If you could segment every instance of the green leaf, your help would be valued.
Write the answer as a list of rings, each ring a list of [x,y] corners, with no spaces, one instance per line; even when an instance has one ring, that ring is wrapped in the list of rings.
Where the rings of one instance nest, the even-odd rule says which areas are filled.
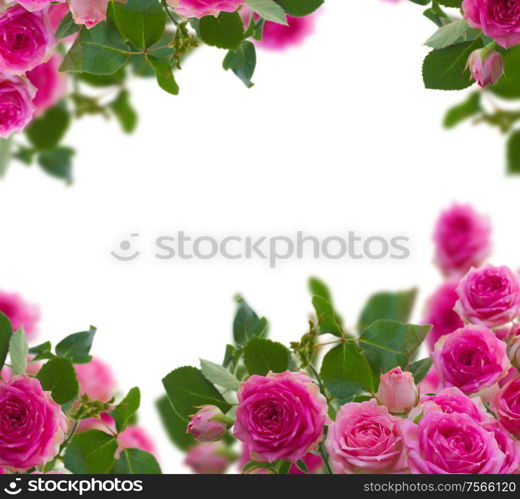
[[[240,346],[245,344],[252,338],[256,336],[261,337],[266,337],[268,333],[268,324],[267,319],[258,317],[258,316],[243,298],[237,297],[238,307],[233,324],[233,334],[235,343]]]
[[[200,360],[202,374],[212,383],[223,388],[236,391],[241,386],[239,380],[224,367],[206,360]]]
[[[452,22],[439,28],[424,44],[435,49],[441,49],[456,44],[474,40],[480,36],[481,32],[475,28],[471,28],[465,20],[461,19]]]
[[[84,82],[91,86],[96,87],[105,87],[110,86],[121,85],[125,80],[127,75],[124,66],[114,73],[109,75],[96,75],[89,73],[80,73],[76,76],[80,81]]]
[[[76,72],[83,73],[90,73],[98,75],[112,75],[122,67],[128,60],[130,55],[131,49],[121,36],[112,21],[109,19],[105,22],[100,23],[90,29],[82,28],[72,47],[66,55],[60,67],[60,71]]]
[[[120,91],[116,99],[108,105],[120,123],[122,130],[126,133],[132,133],[136,128],[138,120],[138,114],[132,106],[129,99],[129,93],[126,89]]]
[[[265,20],[284,25],[288,25],[286,14],[284,10],[280,5],[275,2],[271,0],[246,0],[246,4],[255,12]]]
[[[432,358],[426,358],[421,360],[420,360],[413,363],[408,366],[408,371],[412,373],[416,384],[420,383],[426,376],[430,370],[432,366]]]
[[[59,40],[66,38],[80,31],[80,25],[76,24],[74,20],[71,12],[68,12],[63,18],[60,23],[56,32],[56,38]]]
[[[390,292],[383,292],[372,296],[364,307],[361,314],[358,324],[359,331],[362,331],[375,321],[383,319],[405,322],[409,320],[415,301],[417,293],[416,288],[408,291],[392,293]]]
[[[243,22],[240,16],[237,12],[231,13],[225,12],[221,12],[218,17],[210,15],[203,17],[200,21],[199,25],[200,35],[203,41],[208,45],[230,50],[237,50],[244,38],[244,27]]]
[[[0,178],[4,177],[6,173],[10,163],[12,156],[12,149],[13,141],[11,137],[7,139],[0,138]]]
[[[173,95],[178,95],[179,91],[179,88],[175,80],[172,67],[170,63],[170,59],[161,59],[147,55],[146,60],[155,73],[158,85],[167,92]]]
[[[324,4],[324,0],[275,0],[275,2],[281,6],[285,11],[289,15],[297,17],[303,17],[308,15],[317,10],[320,6]]]
[[[182,451],[186,451],[196,443],[195,439],[190,434],[186,433],[186,421],[177,414],[173,409],[167,397],[165,396],[157,400],[156,404],[158,412],[164,428],[172,443]]]
[[[200,370],[192,367],[182,367],[173,371],[163,379],[163,384],[167,395],[174,410],[178,416],[187,422],[190,416],[196,412],[198,407],[205,405],[214,405],[221,409],[224,413],[228,412],[231,407],[224,399],[220,393],[210,381],[204,376]]]
[[[253,87],[255,85],[252,81],[256,66],[256,49],[254,44],[248,41],[244,41],[238,49],[229,51],[223,61],[223,67],[226,71],[231,69],[236,76],[249,88]]]
[[[332,334],[339,337],[343,337],[343,330],[337,319],[337,315],[330,302],[320,296],[313,296],[312,303],[315,310],[321,335],[322,334]]]
[[[325,387],[333,397],[339,400],[342,404],[350,400],[362,391],[366,391],[374,393],[376,390],[377,382],[368,360],[363,351],[354,340],[349,340],[345,342],[329,351],[324,357],[321,369],[320,376]]]
[[[64,461],[66,469],[76,474],[109,474],[114,466],[115,460],[114,456],[118,446],[117,441],[113,436],[104,432],[96,430],[89,430],[78,434],[73,437],[65,452]]]
[[[423,81],[427,89],[454,90],[461,90],[470,86],[474,83],[470,76],[469,70],[467,66],[467,61],[470,54],[475,50],[482,47],[482,40],[479,38],[471,42],[462,43],[441,49],[431,51],[426,57],[423,64]]]
[[[84,364],[90,362],[93,358],[89,355],[97,328],[91,327],[89,331],[75,333],[68,336],[58,343],[55,350],[58,357],[65,357],[70,359],[74,364]]]
[[[68,184],[72,183],[72,157],[76,154],[74,150],[68,147],[57,147],[57,148],[45,151],[39,154],[38,159],[38,163],[43,170],[50,175],[65,181]]]
[[[504,52],[503,57],[504,75],[494,86],[488,87],[489,90],[503,99],[516,99],[520,98],[520,45],[517,45]]]
[[[264,338],[253,337],[247,344],[244,349],[244,362],[250,375],[255,374],[265,376],[271,371],[277,373],[283,372],[288,369],[290,354],[289,350],[282,344]]]
[[[155,457],[151,454],[140,449],[134,448],[122,450],[119,458],[116,462],[112,470],[111,474],[121,475],[132,474],[162,474],[161,469]]]
[[[520,130],[514,130],[509,137],[507,143],[506,153],[507,157],[507,169],[509,174],[513,174],[517,175],[520,174]]]
[[[166,24],[166,15],[161,3],[157,0],[126,0],[126,2],[111,2],[111,12],[115,23],[121,35],[131,43],[135,47],[143,50],[149,47],[158,41],[162,36],[164,32]]]
[[[9,346],[13,331],[12,330],[12,326],[8,318],[0,311],[0,372],[3,367],[9,351]]]
[[[448,129],[455,127],[460,123],[474,116],[482,111],[481,102],[481,92],[477,91],[472,93],[461,103],[454,106],[448,110],[444,118],[443,126]]]
[[[34,120],[31,125],[27,128],[25,132],[32,145],[38,150],[49,150],[58,146],[70,125],[71,119],[69,112],[63,105],[57,105],[46,111],[44,115]]]
[[[28,347],[26,335],[24,329],[20,328],[12,334],[9,346],[9,351],[13,375],[20,376],[25,373],[27,366]]]
[[[30,354],[37,355],[45,353],[49,353],[51,350],[52,346],[50,341],[48,341],[41,344],[31,347],[28,352]]]
[[[124,430],[129,422],[136,413],[140,406],[141,396],[139,388],[135,387],[130,390],[126,396],[110,413],[110,414],[114,419],[117,431],[120,433]]]
[[[330,303],[332,303],[332,295],[329,288],[325,282],[315,277],[309,278],[308,286],[309,290],[312,296],[319,296]]]
[[[37,375],[44,390],[50,391],[53,399],[57,403],[62,405],[74,400],[77,396],[79,392],[79,385],[73,364],[70,359],[64,358],[53,358],[43,365]]]
[[[407,369],[408,365],[412,362],[420,346],[431,328],[431,326],[420,326],[401,323],[396,321],[386,320],[379,320],[364,330],[359,340],[359,345],[363,350],[375,374],[385,373],[394,368],[400,366],[403,370]]]
[[[311,473],[310,472],[306,464],[303,460],[299,460],[296,463],[296,467],[297,465],[298,469],[307,474]]]
[[[456,8],[460,9],[462,6],[462,1],[464,0],[436,0],[438,4],[448,7]]]

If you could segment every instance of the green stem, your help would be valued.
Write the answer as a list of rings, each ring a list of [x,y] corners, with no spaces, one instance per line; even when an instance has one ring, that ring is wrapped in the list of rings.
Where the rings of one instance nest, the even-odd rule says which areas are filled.
[[[323,442],[320,442],[319,447],[319,451],[323,461],[327,474],[334,474],[330,466],[328,459],[328,455],[324,446]]]
[[[168,5],[166,2],[166,0],[162,0],[162,4],[165,11],[168,16],[173,23],[177,26],[179,25],[179,21],[175,18],[170,10]]]

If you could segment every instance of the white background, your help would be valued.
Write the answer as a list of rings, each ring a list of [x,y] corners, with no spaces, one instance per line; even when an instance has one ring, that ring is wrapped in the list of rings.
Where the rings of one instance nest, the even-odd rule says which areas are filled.
[[[319,275],[330,283],[342,314],[353,324],[367,295],[381,289],[421,288],[421,303],[441,280],[432,264],[431,229],[439,210],[455,201],[470,202],[492,217],[495,228],[495,262],[517,265],[520,246],[517,221],[519,180],[504,177],[503,138],[486,128],[467,125],[447,133],[440,126],[444,110],[464,94],[425,91],[421,85],[420,66],[427,49],[422,44],[435,28],[421,16],[420,7],[406,2],[397,6],[374,0],[359,2],[331,0],[319,19],[315,36],[300,48],[281,54],[260,52],[254,89],[248,91],[233,75],[220,69],[223,53],[206,47],[191,59],[178,77],[183,92],[176,98],[165,94],[148,81],[134,84],[134,99],[141,115],[139,132],[125,138],[114,124],[91,118],[76,125],[67,142],[78,146],[75,186],[68,188],[36,171],[16,164],[0,187],[1,233],[0,258],[0,288],[20,292],[42,308],[40,339],[56,339],[94,324],[100,329],[94,353],[112,364],[122,391],[139,384],[144,392],[141,420],[155,438],[165,472],[183,472],[182,457],[168,444],[152,405],[161,392],[161,377],[183,364],[197,365],[199,357],[220,362],[225,342],[230,339],[234,293],[242,292],[258,312],[270,318],[273,338],[288,342],[304,332],[311,307],[306,288],[307,276]],[[404,262],[386,261],[373,262],[292,260],[271,271],[263,261],[158,262],[145,252],[154,236],[180,231],[214,235],[291,235],[298,230],[325,236],[356,230],[362,234],[404,234],[411,238],[412,256]],[[131,232],[140,232],[144,255],[133,263],[120,263],[108,255]]]

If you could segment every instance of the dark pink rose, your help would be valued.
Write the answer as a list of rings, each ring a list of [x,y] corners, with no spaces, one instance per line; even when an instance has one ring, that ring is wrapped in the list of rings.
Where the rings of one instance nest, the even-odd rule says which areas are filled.
[[[6,5],[13,4],[17,3],[29,11],[38,11],[50,6],[52,2],[63,2],[66,0],[5,0]]]
[[[36,109],[32,101],[37,91],[25,77],[0,75],[0,137],[4,138],[8,138],[15,132],[23,131],[33,118]]]
[[[287,16],[288,26],[283,25],[269,21],[265,22],[262,41],[256,42],[259,47],[276,51],[280,51],[300,44],[314,32],[316,15],[310,15],[312,16],[298,17]]]
[[[46,11],[29,12],[20,6],[14,6],[0,13],[0,72],[4,74],[20,75],[34,68],[43,62],[49,55],[56,42],[53,32],[46,16]]]
[[[48,61],[38,66],[27,73],[27,77],[37,90],[36,95],[33,100],[33,102],[37,109],[37,115],[41,115],[49,108],[55,105],[66,94],[66,79],[65,74],[58,71],[61,61],[60,56],[55,55]]]
[[[408,463],[410,471],[415,474],[498,474],[503,467],[506,460],[506,456],[498,444],[493,431],[488,431],[479,423],[466,414],[455,412],[451,413],[429,412],[424,415],[417,425],[409,420],[403,421],[402,430],[408,456]]]
[[[453,332],[457,329],[461,328],[464,324],[461,318],[454,310],[458,297],[456,290],[458,286],[458,282],[445,282],[434,294],[428,302],[426,316],[423,322],[432,326],[431,330],[428,334],[426,341],[430,352],[433,351],[435,344],[440,337]]]
[[[312,453],[307,453],[302,459],[306,465],[310,474],[318,474],[324,465],[321,457]],[[242,443],[242,451],[238,463],[239,470],[242,470],[246,464],[252,460],[250,451],[246,445]],[[296,464],[293,464],[289,470],[289,474],[306,474],[304,471],[300,470]],[[253,473],[254,470],[265,470],[265,468],[254,468],[253,470],[247,473]],[[255,471],[254,474],[267,474],[262,471]],[[268,474],[271,474],[270,470]]]
[[[172,7],[178,15],[188,18],[194,17],[197,18],[201,18],[210,15],[217,16],[221,12],[235,12],[240,7],[244,5],[246,0],[167,0],[168,5]]]
[[[75,365],[76,372],[80,387],[80,394],[87,394],[90,399],[105,402],[109,401],[114,395],[116,388],[116,383],[110,367],[99,359],[94,358],[90,363]]]
[[[432,367],[424,379],[420,382],[419,387],[419,392],[422,394],[428,394],[437,392],[440,387],[441,380],[439,375],[436,369],[432,365]]]
[[[22,376],[13,379],[6,383],[0,381],[0,466],[17,470],[25,470],[42,465],[50,461],[57,455],[67,429],[67,422],[60,406],[53,401],[49,392],[45,392],[36,378]]]
[[[157,451],[154,442],[143,427],[135,425],[129,426],[118,436],[118,443],[119,445],[117,453],[118,455],[123,449],[136,448],[154,455],[157,457]]]
[[[516,437],[520,439],[520,377],[516,377],[511,380],[499,390],[494,399],[493,404],[493,409],[503,426]]]
[[[503,47],[508,48],[520,43],[520,2],[517,0],[464,0],[462,6],[465,18],[472,27],[480,29],[489,37],[494,39]]]
[[[36,335],[37,324],[40,318],[38,307],[28,303],[19,295],[15,293],[9,293],[0,291],[0,312],[4,314],[10,321],[14,331],[15,331],[23,327],[27,337],[28,341],[33,340]],[[2,85],[0,81],[0,90]]]
[[[520,442],[516,440],[494,419],[490,419],[484,426],[486,430],[493,432],[494,434],[500,449],[505,455],[505,460],[498,474],[517,474],[520,470]]]
[[[496,338],[492,331],[482,326],[466,326],[440,339],[437,343],[432,357],[436,368],[440,375],[444,386],[456,386],[465,393],[474,393],[486,387],[491,386],[507,373],[511,366],[507,356],[505,343]]]
[[[185,460],[185,464],[191,468],[196,474],[221,474],[225,473],[231,463],[230,451],[220,442],[210,442],[206,443],[200,443],[190,448]]]
[[[386,407],[378,405],[376,401],[372,400],[360,403],[346,403],[336,415],[336,421],[329,425],[326,443],[326,447],[330,457],[330,464],[335,474],[347,474],[359,472],[368,473],[391,473],[403,471],[406,466],[406,460],[400,427],[402,419],[391,415]]]
[[[455,276],[463,275],[472,267],[477,267],[481,265],[490,253],[491,245],[491,227],[487,218],[477,214],[471,206],[456,204],[442,213],[436,224],[433,237],[436,249],[435,258],[437,264],[446,275]]]
[[[512,321],[520,315],[520,277],[506,266],[498,267],[487,265],[479,269],[473,269],[461,280],[457,291],[459,298],[455,308],[458,314],[469,323],[486,326],[491,328],[504,325]]]
[[[287,372],[281,373],[271,373],[266,376],[253,375],[242,384],[238,392],[239,404],[236,413],[236,421],[234,427],[234,435],[249,447],[254,461],[271,462],[282,459],[294,462],[301,459],[319,443],[323,435],[324,426],[327,420],[327,402],[316,384],[306,374]]]

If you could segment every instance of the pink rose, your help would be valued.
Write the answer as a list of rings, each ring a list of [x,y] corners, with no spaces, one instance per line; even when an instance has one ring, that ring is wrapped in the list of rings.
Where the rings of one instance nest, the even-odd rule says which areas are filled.
[[[245,474],[274,474],[274,472],[268,469],[264,468],[256,467],[258,468],[254,468],[246,472]]]
[[[520,315],[520,278],[506,266],[498,267],[487,265],[479,269],[473,269],[462,279],[457,290],[459,300],[454,308],[463,319],[471,323],[492,327],[500,326],[510,322]]]
[[[218,442],[210,442],[206,443],[201,443],[194,446],[189,450],[184,463],[191,468],[197,474],[224,474],[231,462],[230,454],[228,449]]]
[[[17,3],[23,7],[27,10],[31,12],[41,10],[49,6],[50,6],[51,2],[62,2],[66,0],[6,0],[5,3],[8,4],[12,4]]]
[[[500,389],[496,395],[493,402],[493,409],[503,426],[514,435],[518,438],[520,438],[520,377],[517,376]]]
[[[41,64],[27,73],[27,77],[37,90],[37,92],[33,102],[37,109],[37,115],[41,115],[49,108],[55,105],[66,94],[66,86],[65,73],[60,73],[58,70],[62,59],[56,54],[50,60],[45,63]]]
[[[210,15],[217,16],[221,12],[234,12],[239,8],[244,5],[246,0],[167,0],[168,5],[172,7],[178,15],[188,18],[194,17],[199,18]]]
[[[432,326],[431,330],[428,334],[426,341],[430,352],[433,351],[435,344],[440,337],[453,332],[463,326],[464,324],[460,317],[454,310],[458,297],[456,290],[459,282],[445,282],[434,294],[430,299],[427,305],[427,311],[426,316],[423,322]]]
[[[117,453],[119,454],[123,449],[136,448],[157,456],[157,452],[153,441],[144,428],[136,425],[132,426],[128,426],[124,431],[119,434],[118,439],[119,446]]]
[[[472,267],[480,266],[490,253],[491,245],[490,237],[491,228],[488,220],[475,212],[471,206],[456,204],[442,213],[436,224],[433,237],[436,249],[435,259],[437,264],[446,275],[457,276],[463,275]]]
[[[28,362],[25,374],[29,375],[36,376],[40,370],[43,365],[39,362],[31,362],[35,355],[29,355],[27,358],[27,362]],[[4,366],[1,371],[1,377],[3,381],[8,383],[14,378],[11,367]]]
[[[44,392],[39,381],[35,378],[23,376],[15,378],[7,383],[0,383],[0,448],[0,466],[21,470],[25,470],[47,463],[57,455],[67,429],[67,422],[60,406],[53,401],[49,392]]]
[[[207,405],[201,407],[195,414],[191,416],[191,420],[187,427],[187,432],[193,435],[195,439],[201,442],[209,442],[221,439],[227,430],[227,424],[226,417],[217,406]]]
[[[498,474],[517,474],[520,470],[520,442],[511,437],[496,420],[490,419],[484,426],[486,430],[493,432],[496,440],[500,449],[505,454],[505,460]]]
[[[408,412],[416,405],[418,398],[418,392],[412,373],[408,372],[403,372],[401,368],[397,367],[386,373],[381,375],[379,388],[376,396],[379,403],[387,407],[390,412],[399,414]]]
[[[479,86],[484,88],[488,86],[493,85],[499,81],[503,74],[503,60],[501,54],[495,51],[489,54],[484,60],[482,50],[476,50],[469,55],[468,64],[472,78],[476,81]]]
[[[304,463],[305,463],[310,474],[318,474],[321,469],[323,465],[322,457],[312,453],[307,453],[302,459]],[[244,444],[242,444],[242,452],[238,462],[238,467],[241,471],[245,466],[248,463],[252,460],[250,451],[248,447]],[[306,474],[304,471],[300,470],[296,464],[293,464],[290,469],[288,474]],[[265,474],[259,471],[254,474]],[[265,468],[254,468],[255,470],[263,469]],[[247,473],[253,473],[251,471]],[[269,475],[271,472],[269,470]]]
[[[80,394],[87,394],[90,399],[105,402],[109,401],[113,396],[116,388],[116,384],[111,370],[108,365],[95,357],[90,363],[75,365],[76,372],[80,387]]]
[[[327,402],[316,384],[306,374],[287,372],[281,373],[271,373],[266,376],[253,375],[242,384],[238,392],[239,404],[236,413],[236,421],[234,427],[234,435],[249,447],[254,460],[271,462],[282,459],[294,462],[300,459],[316,446],[322,438],[324,426],[327,420]]]
[[[39,311],[37,307],[26,302],[22,297],[17,294],[0,291],[0,312],[6,315],[15,331],[23,327],[29,342],[36,336],[36,329],[40,316]],[[12,99],[16,99],[16,94],[12,95],[6,91],[5,98],[11,97]],[[19,78],[13,77],[8,79],[13,81],[13,85]],[[0,117],[2,109],[2,100],[0,97]],[[0,95],[2,90],[2,83],[0,79]]]
[[[462,4],[465,18],[472,27],[480,29],[489,37],[494,39],[503,47],[508,48],[520,43],[520,3],[516,0],[464,0]]]
[[[84,25],[89,29],[106,19],[106,14],[109,0],[69,0],[69,5],[75,22],[80,25]]]
[[[390,415],[386,407],[378,405],[374,399],[360,403],[346,403],[336,415],[336,421],[329,425],[326,446],[329,455],[331,467],[336,474],[348,474],[357,472],[372,473],[390,473],[403,471],[406,465],[405,453],[400,429],[401,419],[397,417]]]
[[[436,368],[441,376],[444,386],[455,386],[459,388],[465,393],[474,393],[497,382],[510,369],[510,363],[506,353],[506,347],[504,343],[496,338],[493,332],[482,326],[466,326],[440,339],[437,343],[432,357]]]
[[[262,48],[273,50],[281,51],[294,46],[299,45],[314,32],[316,15],[310,15],[312,16],[298,17],[287,16],[288,26],[283,25],[269,21],[265,22],[262,40],[256,43]]]
[[[35,94],[36,90],[29,81],[25,78],[17,76],[9,76],[0,74],[0,137],[5,138],[9,138],[13,133],[21,131],[30,123],[34,115],[36,109],[32,101]],[[31,329],[32,324],[28,323],[28,328]]]
[[[422,394],[426,394],[433,393],[437,392],[440,386],[441,381],[438,373],[436,369],[432,365],[432,367],[424,379],[420,382],[419,387],[419,392]]]
[[[495,474],[499,473],[503,466],[506,458],[495,437],[494,432],[488,431],[479,423],[473,420],[469,415],[456,412],[446,413],[431,412],[424,415],[418,424],[405,420],[402,425],[402,430],[408,456],[408,464],[411,472],[415,474]]]
[[[15,6],[0,13],[0,72],[5,74],[20,75],[42,63],[50,53],[56,42],[53,32],[47,19],[45,11],[29,12],[22,7]]]

